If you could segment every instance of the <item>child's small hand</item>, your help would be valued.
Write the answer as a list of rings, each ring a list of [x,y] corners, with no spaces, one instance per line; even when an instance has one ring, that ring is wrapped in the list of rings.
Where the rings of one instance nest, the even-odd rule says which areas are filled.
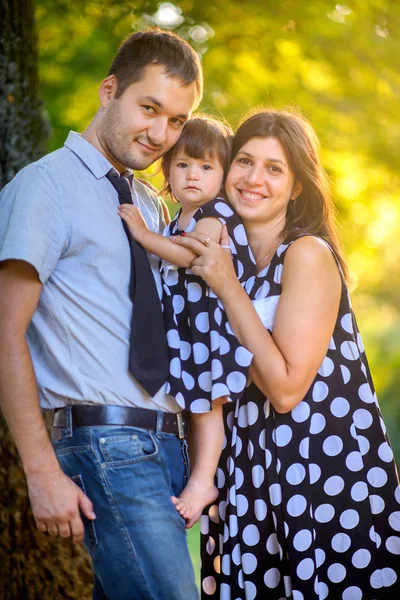
[[[133,238],[137,241],[139,241],[141,236],[147,232],[148,228],[146,223],[140,211],[137,207],[130,204],[121,204],[118,208],[119,215],[127,224],[131,234]]]

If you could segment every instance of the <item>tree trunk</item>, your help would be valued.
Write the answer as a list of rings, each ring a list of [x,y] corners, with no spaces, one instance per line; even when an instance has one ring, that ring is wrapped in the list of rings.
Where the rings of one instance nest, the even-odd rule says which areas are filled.
[[[5,600],[90,600],[93,581],[89,558],[83,547],[73,545],[72,541],[48,536],[37,531],[30,508],[24,476],[14,444],[3,419],[0,418],[0,563],[0,599]]]
[[[88,557],[83,548],[74,546],[70,540],[63,541],[59,538],[52,538],[37,531],[30,509],[24,474],[13,442],[3,419],[0,417],[0,598],[4,600],[58,600],[73,599],[86,600],[90,599],[93,578]],[[42,108],[38,93],[38,72],[34,18],[34,0],[0,0],[0,188],[6,184],[21,168],[41,155],[48,130],[42,115]]]
[[[34,0],[0,0],[0,185],[0,189],[24,166],[41,155],[48,132],[48,127],[44,118],[38,92],[38,75],[36,41],[34,21]]]

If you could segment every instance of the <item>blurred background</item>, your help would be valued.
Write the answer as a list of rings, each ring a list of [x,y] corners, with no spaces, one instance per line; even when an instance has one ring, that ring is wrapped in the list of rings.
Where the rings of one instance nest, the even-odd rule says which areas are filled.
[[[341,4],[326,0],[285,0],[281,1],[231,0],[185,0],[176,2],[93,0],[35,0],[35,21],[38,46],[39,89],[48,129],[46,152],[61,147],[70,129],[82,132],[98,108],[97,90],[122,39],[129,33],[155,25],[176,32],[187,40],[201,56],[205,79],[205,94],[200,111],[224,117],[234,128],[245,112],[258,105],[295,106],[311,121],[321,141],[323,163],[331,178],[341,235],[352,275],[352,298],[381,406],[395,453],[400,461],[400,243],[400,163],[399,158],[400,136],[400,62],[400,2],[385,0],[356,0]],[[198,528],[190,533],[192,557],[198,572]],[[157,187],[162,182],[152,169],[144,174]]]
[[[128,2],[77,0],[37,0],[36,19],[38,38],[40,90],[51,129],[47,150],[61,147],[70,129],[83,131],[98,107],[98,88],[122,39],[131,32],[155,25],[174,31],[188,40],[201,56],[205,79],[205,94],[200,110],[223,117],[234,127],[246,111],[257,105],[296,106],[312,123],[321,141],[323,162],[331,177],[341,235],[353,277],[352,296],[381,404],[397,455],[400,460],[400,184],[400,35],[400,3],[386,0],[355,0],[342,5],[328,0],[299,1],[184,0],[176,3],[145,1]],[[150,180],[158,186],[161,182],[149,172]]]

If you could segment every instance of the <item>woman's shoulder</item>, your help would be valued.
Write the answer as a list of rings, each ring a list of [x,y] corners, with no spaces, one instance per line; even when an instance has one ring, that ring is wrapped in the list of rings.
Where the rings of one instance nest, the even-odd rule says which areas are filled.
[[[302,260],[307,262],[312,261],[322,261],[327,260],[328,262],[335,261],[336,263],[334,252],[328,243],[322,238],[318,236],[310,234],[303,234],[296,237],[292,237],[285,241],[285,254],[293,260]]]
[[[302,274],[308,277],[318,277],[318,273],[324,273],[325,276],[331,273],[332,276],[337,277],[338,269],[338,262],[333,250],[327,242],[322,238],[315,235],[300,235],[294,239],[290,240],[282,257],[285,263],[285,270],[294,271],[297,275]]]

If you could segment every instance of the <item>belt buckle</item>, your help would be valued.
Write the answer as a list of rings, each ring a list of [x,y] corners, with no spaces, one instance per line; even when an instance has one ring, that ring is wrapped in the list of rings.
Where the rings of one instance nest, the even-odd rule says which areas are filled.
[[[182,412],[178,412],[176,416],[177,416],[178,433],[179,439],[184,439],[185,437],[184,433],[183,420]]]

